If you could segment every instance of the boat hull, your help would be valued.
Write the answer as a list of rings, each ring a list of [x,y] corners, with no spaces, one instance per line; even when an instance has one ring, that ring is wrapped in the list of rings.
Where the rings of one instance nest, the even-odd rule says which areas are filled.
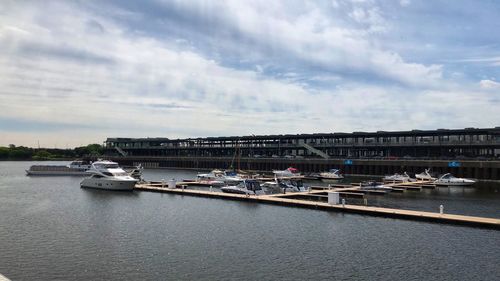
[[[222,190],[221,191],[225,193],[241,194],[244,195],[262,195],[265,193],[261,190],[256,192],[249,190],[240,188],[224,187],[220,189]]]
[[[80,187],[85,188],[101,189],[106,190],[128,191],[132,191],[134,188],[137,181],[127,180],[105,180],[101,179],[88,178],[84,180],[80,183]]]
[[[466,182],[468,181],[460,182],[440,182],[434,181],[436,182],[432,182],[436,185],[443,186],[470,186],[475,184],[475,182]]]
[[[29,176],[85,176],[89,174],[85,171],[54,171],[56,170],[50,171],[38,171],[26,170],[26,174]]]
[[[45,176],[82,176],[89,174],[85,172],[89,169],[88,168],[78,167],[72,167],[60,165],[33,165],[27,170],[25,170],[27,175],[30,176],[44,175]]]

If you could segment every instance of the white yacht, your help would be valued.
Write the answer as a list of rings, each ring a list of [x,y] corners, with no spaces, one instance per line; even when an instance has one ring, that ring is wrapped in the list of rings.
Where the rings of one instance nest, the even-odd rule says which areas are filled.
[[[397,173],[393,175],[383,177],[383,181],[388,182],[408,182],[413,181],[415,180],[411,179],[409,175],[405,172],[403,174],[399,174]]]
[[[227,193],[243,194],[250,195],[261,195],[265,194],[263,190],[258,181],[254,180],[247,180],[245,179],[236,185],[232,186],[229,186],[221,187],[221,191]]]
[[[324,180],[337,180],[342,179],[344,178],[342,174],[340,174],[340,170],[336,169],[331,169],[327,172],[321,172],[319,175],[320,178]]]
[[[424,172],[417,174],[415,174],[416,179],[426,181],[435,181],[437,178],[434,177],[429,173],[430,169],[425,169]]]
[[[111,190],[133,190],[138,180],[132,177],[120,167],[117,163],[109,161],[103,160],[105,161],[97,161],[92,163],[91,168],[86,172],[92,175],[88,178],[84,179],[80,184],[81,187],[93,188]]]
[[[278,177],[295,177],[300,176],[298,169],[291,167],[290,167],[285,170],[273,170],[273,173]]]
[[[469,186],[475,184],[475,181],[470,179],[463,178],[459,178],[455,177],[449,173],[445,174],[435,181],[433,183],[437,185],[452,186]]]

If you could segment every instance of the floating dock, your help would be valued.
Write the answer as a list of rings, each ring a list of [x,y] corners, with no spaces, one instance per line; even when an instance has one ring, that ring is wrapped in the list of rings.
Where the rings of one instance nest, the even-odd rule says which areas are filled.
[[[439,213],[397,209],[344,204],[332,205],[318,200],[325,197],[325,193],[332,191],[351,194],[359,191],[359,187],[351,186],[347,187],[333,188],[329,190],[312,190],[308,192],[292,192],[284,194],[257,195],[245,195],[226,193],[210,190],[197,190],[189,189],[184,185],[173,188],[169,188],[161,183],[145,183],[136,185],[135,189],[141,191],[146,191],[204,197],[254,202],[261,203],[322,210],[362,214],[366,215],[424,221],[461,225],[474,226],[495,229],[500,229],[500,219]],[[308,200],[288,198],[298,196],[302,198],[309,195],[317,200]],[[408,183],[403,186],[417,185],[420,183]]]

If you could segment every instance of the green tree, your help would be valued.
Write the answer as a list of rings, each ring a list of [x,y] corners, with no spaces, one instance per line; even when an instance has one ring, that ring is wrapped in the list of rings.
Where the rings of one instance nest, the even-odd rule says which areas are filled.
[[[47,151],[43,150],[39,150],[34,154],[32,158],[35,160],[44,160],[54,158],[54,155],[50,153]]]
[[[10,149],[7,147],[0,147],[0,159],[7,159],[9,156]]]

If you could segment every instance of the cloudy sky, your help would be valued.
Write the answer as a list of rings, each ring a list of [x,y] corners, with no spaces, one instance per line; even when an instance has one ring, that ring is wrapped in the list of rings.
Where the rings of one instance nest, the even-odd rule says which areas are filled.
[[[185,137],[289,133],[339,132],[500,126],[500,1],[353,0],[305,1],[242,1],[172,1],[164,0],[142,1],[32,1],[2,0],[0,6],[0,146],[11,143],[30,146],[71,147],[94,142],[101,143],[108,137]]]

